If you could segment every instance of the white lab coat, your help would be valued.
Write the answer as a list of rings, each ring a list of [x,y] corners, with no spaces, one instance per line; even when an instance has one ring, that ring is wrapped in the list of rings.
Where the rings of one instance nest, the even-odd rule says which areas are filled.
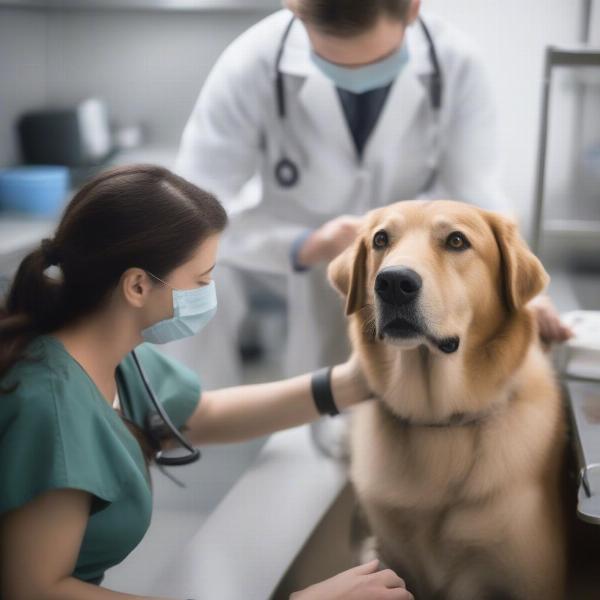
[[[392,86],[381,115],[359,159],[334,85],[314,66],[309,57],[309,41],[303,25],[297,19],[290,32],[280,66],[285,81],[287,116],[283,123],[278,116],[274,83],[276,52],[292,13],[281,9],[244,33],[225,50],[207,79],[184,132],[175,171],[218,196],[232,219],[222,245],[221,262],[236,268],[285,278],[291,323],[288,344],[288,371],[303,371],[341,358],[347,347],[340,343],[337,357],[327,348],[344,339],[342,313],[334,293],[330,293],[320,268],[310,273],[293,273],[290,262],[290,247],[299,234],[341,214],[358,214],[400,200],[420,197],[456,199],[499,210],[508,209],[498,185],[495,121],[492,99],[482,64],[471,46],[458,31],[433,16],[424,16],[434,40],[442,70],[443,98],[439,114],[432,108],[427,82],[433,70],[429,55],[429,47],[419,25],[412,25],[406,34],[410,60]],[[281,188],[274,176],[274,167],[284,153],[300,167],[300,182],[292,188]],[[339,313],[337,326],[330,319]]]

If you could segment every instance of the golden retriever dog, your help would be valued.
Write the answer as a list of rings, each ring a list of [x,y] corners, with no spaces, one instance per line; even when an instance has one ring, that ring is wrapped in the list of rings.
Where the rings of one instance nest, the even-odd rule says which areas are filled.
[[[366,216],[356,243],[331,263],[328,277],[345,298],[352,344],[376,398],[354,410],[351,431],[351,478],[381,559],[403,577],[418,600],[556,600],[564,598],[566,545],[560,481],[566,440],[564,416],[559,392],[550,364],[539,345],[535,321],[526,304],[546,286],[549,276],[518,234],[515,224],[497,214],[452,201],[406,201],[372,211]]]

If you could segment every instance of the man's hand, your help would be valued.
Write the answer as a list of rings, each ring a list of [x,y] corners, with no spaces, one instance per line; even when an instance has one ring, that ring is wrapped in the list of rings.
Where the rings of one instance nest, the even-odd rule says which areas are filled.
[[[343,215],[327,222],[311,234],[304,243],[299,252],[297,258],[298,263],[304,267],[311,267],[322,262],[328,262],[334,258],[354,242],[363,218],[349,215]]]
[[[573,331],[561,322],[560,317],[557,311],[549,297],[544,294],[533,299],[528,305],[533,311],[537,320],[541,339],[546,343],[563,342],[573,336]]]

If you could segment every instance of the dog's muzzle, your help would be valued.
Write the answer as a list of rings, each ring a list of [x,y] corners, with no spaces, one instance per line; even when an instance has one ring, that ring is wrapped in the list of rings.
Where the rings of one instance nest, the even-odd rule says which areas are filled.
[[[396,266],[383,268],[377,275],[374,288],[375,294],[379,301],[379,333],[381,340],[386,336],[393,339],[403,339],[419,337],[423,337],[444,353],[451,354],[457,351],[461,340],[456,336],[438,338],[431,335],[418,310],[417,301],[421,293],[423,282],[421,276],[415,271],[407,267]]]

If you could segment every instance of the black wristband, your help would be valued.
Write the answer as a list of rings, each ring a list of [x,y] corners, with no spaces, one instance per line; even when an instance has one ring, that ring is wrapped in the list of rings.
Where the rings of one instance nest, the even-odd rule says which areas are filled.
[[[312,373],[311,380],[311,389],[314,402],[319,414],[324,415],[337,416],[339,412],[334,400],[331,387],[331,379],[332,367],[326,367]]]

